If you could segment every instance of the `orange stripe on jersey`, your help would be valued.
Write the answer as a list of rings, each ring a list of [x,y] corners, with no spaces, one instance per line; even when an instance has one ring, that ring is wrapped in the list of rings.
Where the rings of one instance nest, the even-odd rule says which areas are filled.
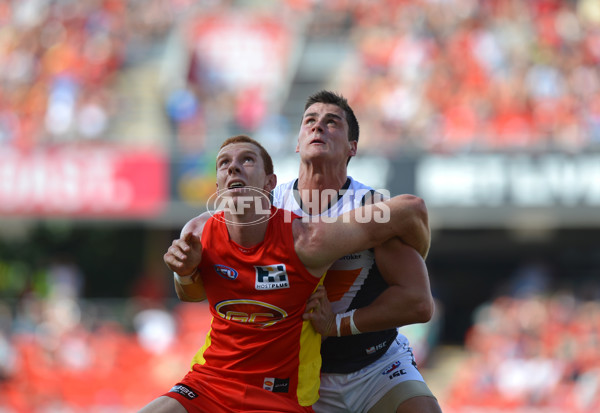
[[[361,268],[350,270],[328,270],[324,281],[324,285],[327,291],[327,295],[330,302],[335,302],[340,300],[346,292],[348,292],[351,287],[362,270]]]

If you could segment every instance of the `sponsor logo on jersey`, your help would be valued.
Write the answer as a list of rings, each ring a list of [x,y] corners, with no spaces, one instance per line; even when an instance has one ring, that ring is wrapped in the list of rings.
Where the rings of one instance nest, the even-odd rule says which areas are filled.
[[[397,369],[398,369],[401,364],[401,361],[399,360],[386,367],[383,371],[382,374],[388,374]]]
[[[372,354],[379,350],[380,350],[386,347],[386,345],[387,341],[385,341],[381,343],[376,345],[377,346],[372,346],[368,348],[365,350],[368,355]]]
[[[361,254],[357,254],[353,253],[354,254],[349,254],[342,257],[341,259],[344,260],[356,260],[361,258]]]
[[[265,378],[263,384],[263,389],[276,393],[289,393],[289,378],[284,379],[272,378]]]
[[[219,302],[215,306],[215,310],[222,318],[242,323],[247,323],[256,325],[260,327],[268,327],[280,321],[288,316],[287,312],[281,308],[264,302],[246,299],[237,299],[235,300],[227,300]]]
[[[274,265],[260,266],[255,266],[256,275],[255,288],[258,290],[272,290],[289,288],[290,286],[286,269],[285,264],[272,264]]]
[[[194,399],[195,398],[199,396],[192,390],[188,387],[182,384],[179,384],[172,387],[169,392],[172,392],[177,393],[185,397],[190,400]]]
[[[213,266],[218,275],[219,274],[222,277],[226,279],[235,280],[238,276],[238,272],[234,269],[230,267],[224,265],[218,264],[216,264]]]

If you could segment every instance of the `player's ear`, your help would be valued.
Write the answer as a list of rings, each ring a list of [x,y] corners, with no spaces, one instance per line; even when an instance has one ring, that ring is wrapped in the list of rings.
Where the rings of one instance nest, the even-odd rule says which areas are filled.
[[[269,192],[273,190],[276,187],[277,183],[277,178],[275,174],[270,174],[266,176],[265,181],[264,189]]]
[[[349,141],[349,151],[348,155],[351,156],[349,157],[356,156],[357,150],[357,141],[355,140],[351,140],[353,141]]]

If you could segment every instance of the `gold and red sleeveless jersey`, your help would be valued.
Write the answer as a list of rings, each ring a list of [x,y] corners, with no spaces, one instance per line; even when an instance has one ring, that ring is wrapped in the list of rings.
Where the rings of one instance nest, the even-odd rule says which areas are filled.
[[[200,272],[213,318],[205,343],[193,359],[192,369],[254,385],[294,399],[302,406],[310,406],[318,399],[319,375],[321,365],[320,348],[321,338],[310,323],[302,320],[307,300],[321,280],[306,270],[295,251],[291,220],[298,218],[295,214],[272,207],[264,241],[251,248],[245,248],[230,240],[223,213],[216,214],[205,224],[201,238],[203,247]]]

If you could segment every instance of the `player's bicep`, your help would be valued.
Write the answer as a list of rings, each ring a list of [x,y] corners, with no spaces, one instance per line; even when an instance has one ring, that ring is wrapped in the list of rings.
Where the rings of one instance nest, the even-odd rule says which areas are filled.
[[[375,248],[375,258],[382,277],[388,285],[395,285],[407,288],[412,288],[416,285],[421,285],[423,281],[428,279],[428,271],[423,257],[413,248],[405,244],[397,238],[393,238]]]

